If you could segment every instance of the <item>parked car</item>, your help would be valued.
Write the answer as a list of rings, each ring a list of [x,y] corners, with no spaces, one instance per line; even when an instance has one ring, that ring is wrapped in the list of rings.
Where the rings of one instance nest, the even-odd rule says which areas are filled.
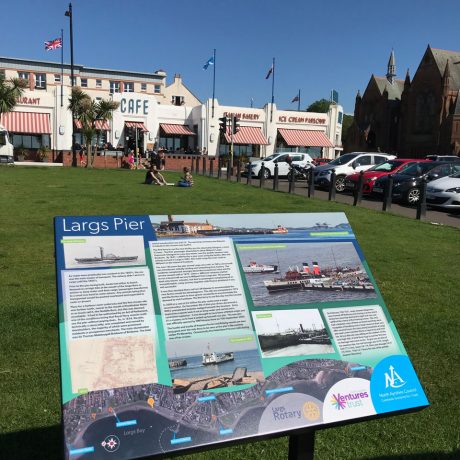
[[[286,176],[289,172],[289,165],[286,161],[289,155],[291,157],[293,165],[298,165],[302,167],[311,167],[313,161],[310,155],[306,153],[289,153],[286,152],[282,153],[278,153],[252,162],[250,166],[251,168],[251,175],[259,178],[261,174],[262,162],[264,163],[264,177],[267,179],[274,175],[276,161],[278,164],[278,176]],[[249,165],[246,165],[244,173],[246,176],[249,172]]]
[[[324,158],[314,158],[313,160],[313,164],[316,168],[316,166],[320,166],[326,164],[327,164],[332,161],[332,159]]]
[[[428,155],[427,154],[426,159],[433,161],[447,161],[451,162],[460,163],[460,158],[459,156],[451,155]]]
[[[460,209],[460,172],[457,172],[451,175],[434,180],[427,186],[426,202],[431,206],[449,209]]]
[[[426,162],[430,160],[396,158],[398,159],[393,159],[372,167],[363,173],[363,185],[362,190],[364,194],[372,193],[372,189],[375,182],[378,178],[395,173],[400,172],[409,166],[417,162]],[[359,179],[360,173],[354,172],[351,174],[346,176],[345,185],[346,190],[353,191],[357,188],[357,184]]]
[[[328,164],[316,167],[314,173],[314,184],[320,187],[329,188],[332,171],[335,168],[336,176],[336,191],[341,192],[345,190],[345,177],[354,172],[363,170],[367,170],[373,166],[384,162],[390,159],[396,158],[396,156],[378,152],[354,152],[343,155],[328,163]]]
[[[420,185],[423,177],[429,182],[450,175],[460,170],[460,164],[456,164],[451,162],[438,162],[428,161],[413,164],[405,169],[400,173],[393,175],[394,179],[392,193],[392,200],[399,201],[412,205],[416,204],[419,200],[420,196]],[[385,176],[376,180],[372,191],[377,194],[383,194],[389,176]]]

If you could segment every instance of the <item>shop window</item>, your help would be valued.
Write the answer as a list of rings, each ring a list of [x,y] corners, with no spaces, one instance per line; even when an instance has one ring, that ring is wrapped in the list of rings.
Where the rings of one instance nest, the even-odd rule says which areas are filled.
[[[46,74],[42,73],[39,73],[35,74],[35,89],[46,89]]]
[[[125,82],[124,85],[124,92],[134,92],[134,83],[132,82]]]
[[[154,93],[157,94],[161,93],[161,85],[154,85]]]
[[[101,88],[102,86],[102,80],[100,79],[96,79],[96,86],[97,88]]]
[[[110,93],[120,93],[120,82],[116,81],[110,81]]]
[[[54,81],[58,83],[62,82],[61,81],[61,75],[59,74],[54,74]]]
[[[81,78],[81,87],[83,88],[87,88],[88,86],[88,80],[85,78]]]
[[[141,90],[142,92],[146,92],[147,90],[147,84],[145,83],[141,83]]]
[[[26,80],[29,80],[29,72],[18,72],[18,78]]]
[[[30,135],[12,134],[12,140],[14,147],[23,147],[29,149],[37,149],[43,146],[50,146],[50,135]]]

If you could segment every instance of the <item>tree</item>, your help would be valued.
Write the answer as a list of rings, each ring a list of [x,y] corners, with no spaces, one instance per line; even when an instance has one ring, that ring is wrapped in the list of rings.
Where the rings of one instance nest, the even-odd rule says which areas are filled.
[[[314,102],[307,107],[306,111],[309,112],[326,113],[330,110],[329,109],[331,102],[325,99],[321,99]]]
[[[349,115],[345,114],[343,115],[342,132],[342,137],[341,135],[342,141],[342,145],[345,143],[347,136],[348,131],[351,126],[353,123],[354,119],[353,115]]]
[[[6,80],[4,76],[0,74],[0,114],[9,112],[13,110],[17,102],[17,99],[23,94],[24,90],[28,85],[27,81],[19,78],[14,78]]]
[[[91,168],[93,163],[92,146],[92,139],[97,134],[98,142],[100,137],[101,125],[112,118],[112,111],[118,109],[119,103],[107,100],[95,101],[87,94],[78,87],[73,87],[68,107],[71,111],[76,119],[81,123],[81,130],[86,142],[87,156],[87,160],[86,167]]]

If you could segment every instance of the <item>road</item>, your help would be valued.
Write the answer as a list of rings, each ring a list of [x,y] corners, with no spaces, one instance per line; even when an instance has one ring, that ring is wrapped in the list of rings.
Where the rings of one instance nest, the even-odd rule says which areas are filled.
[[[441,225],[445,225],[460,228],[460,211],[454,211],[438,210],[427,208],[425,221]],[[416,207],[414,207],[392,203],[391,208],[388,212],[398,215],[404,216],[416,219]],[[363,197],[360,206],[370,209],[378,210],[382,210],[382,201],[368,197]],[[337,193],[335,202],[353,205],[353,195],[350,193]],[[301,181],[296,183],[295,190],[295,194],[307,197],[307,187],[306,182]],[[328,192],[326,191],[315,189],[314,198],[319,199],[328,200]],[[289,182],[285,179],[280,179],[278,191],[289,192]],[[273,181],[270,179],[264,182],[264,188],[273,189]],[[252,178],[251,185],[258,187],[260,183],[259,179]],[[221,180],[226,180],[226,172],[223,170]],[[248,178],[242,177],[241,182],[245,184]],[[232,181],[237,180],[233,176]]]

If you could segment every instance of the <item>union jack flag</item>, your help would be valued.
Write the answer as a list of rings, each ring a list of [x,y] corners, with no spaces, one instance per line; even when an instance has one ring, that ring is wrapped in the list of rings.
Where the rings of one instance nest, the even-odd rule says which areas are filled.
[[[50,50],[54,50],[58,48],[62,48],[62,38],[56,38],[56,39],[44,42],[45,46],[45,50],[49,51]]]

